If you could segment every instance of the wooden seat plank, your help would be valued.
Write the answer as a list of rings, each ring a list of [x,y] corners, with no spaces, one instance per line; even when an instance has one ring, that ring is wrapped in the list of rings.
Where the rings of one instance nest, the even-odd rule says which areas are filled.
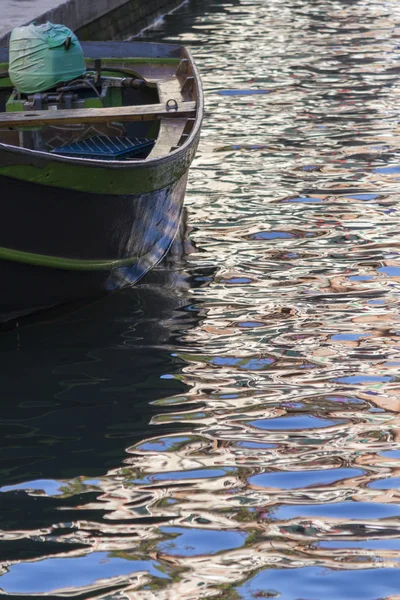
[[[137,105],[133,106],[63,110],[39,111],[0,113],[0,127],[24,127],[41,126],[59,124],[68,124],[101,123],[113,121],[134,121],[151,120],[157,118],[166,117],[170,118],[181,117],[186,114],[188,115],[196,110],[196,102],[178,102],[177,107],[168,107],[164,104]]]

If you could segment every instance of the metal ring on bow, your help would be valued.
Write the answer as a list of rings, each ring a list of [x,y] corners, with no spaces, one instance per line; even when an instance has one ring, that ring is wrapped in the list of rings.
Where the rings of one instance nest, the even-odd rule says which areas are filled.
[[[167,111],[172,110],[178,110],[178,102],[174,99],[169,99],[166,103],[166,105]]]

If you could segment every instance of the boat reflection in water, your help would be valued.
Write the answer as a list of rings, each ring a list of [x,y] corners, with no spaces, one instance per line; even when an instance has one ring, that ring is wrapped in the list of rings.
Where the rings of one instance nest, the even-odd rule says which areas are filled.
[[[146,515],[146,495],[131,491],[131,473],[125,482],[117,475],[127,457],[126,448],[153,434],[152,417],[165,411],[151,402],[186,392],[188,388],[180,376],[184,362],[173,350],[184,345],[182,336],[199,322],[199,309],[192,307],[188,287],[204,279],[204,272],[188,275],[179,267],[179,253],[186,241],[174,246],[174,258],[153,271],[137,286],[123,290],[91,306],[71,313],[65,317],[44,321],[11,330],[0,335],[2,400],[1,431],[2,444],[0,497],[1,505],[0,527],[3,531],[2,556],[8,558],[1,568],[0,588],[7,593],[44,593],[73,586],[84,594],[117,587],[122,574],[125,586],[137,570],[135,559],[109,558],[110,569],[97,558],[116,550],[134,551],[157,521]],[[140,571],[148,571],[162,579],[166,576],[157,571],[151,560],[140,561]],[[179,422],[163,427],[165,435],[179,434],[183,426]],[[70,579],[70,568],[82,569],[82,587]],[[118,505],[123,513],[115,519],[113,513]],[[49,565],[52,575],[43,574]],[[107,579],[103,586],[96,580]]]
[[[397,475],[389,448],[382,421],[382,437],[374,439],[376,454],[365,454],[363,441],[377,425],[347,418],[362,410],[360,402],[345,395],[310,395],[307,406],[316,414],[311,427],[304,412],[299,426],[288,403],[259,407],[257,398],[243,385],[240,392],[227,367],[222,381],[216,358],[198,350],[203,332],[210,329],[219,307],[208,304],[206,313],[200,301],[202,286],[214,276],[205,268],[186,276],[173,261],[151,272],[141,284],[63,318],[9,331],[0,337],[3,400],[0,424],[3,443],[0,487],[2,543],[1,590],[19,597],[116,597],[119,590],[128,599],[200,598],[204,580],[210,592],[237,593],[246,598],[285,589],[283,581],[287,581],[288,598],[295,582],[324,579],[325,589],[353,586],[362,575],[366,586],[394,589],[399,549],[397,491],[381,489],[383,460],[392,476]],[[255,368],[245,356],[234,366],[245,374]],[[342,445],[352,449],[354,458],[348,466],[341,460]],[[289,566],[292,582],[284,574]],[[382,568],[374,570],[378,559]]]

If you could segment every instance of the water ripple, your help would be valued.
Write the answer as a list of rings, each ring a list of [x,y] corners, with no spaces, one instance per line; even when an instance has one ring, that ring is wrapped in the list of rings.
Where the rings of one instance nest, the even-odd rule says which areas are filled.
[[[201,147],[192,170],[187,199],[195,251],[185,259],[190,282],[167,292],[144,286],[140,309],[127,307],[109,318],[114,338],[108,345],[103,332],[90,350],[60,342],[58,365],[51,371],[57,389],[11,401],[1,422],[5,441],[1,522],[3,547],[0,586],[6,593],[152,600],[222,598],[229,600],[264,598],[299,599],[396,600],[399,589],[400,359],[398,190],[400,159],[398,147],[399,7],[398,2],[282,0],[236,0],[226,3],[193,0],[146,36],[189,44],[202,71],[207,100],[207,111]],[[32,362],[27,380],[37,389],[41,376]],[[54,431],[53,413],[70,427]],[[54,337],[45,346],[58,347]],[[31,354],[39,352],[36,339]]]

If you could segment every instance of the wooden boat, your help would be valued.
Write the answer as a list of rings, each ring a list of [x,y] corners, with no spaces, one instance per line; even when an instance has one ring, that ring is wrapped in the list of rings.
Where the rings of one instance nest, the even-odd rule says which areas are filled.
[[[189,52],[181,46],[147,43],[88,42],[82,44],[87,69],[93,73],[96,83],[78,82],[47,93],[24,97],[14,92],[8,71],[8,49],[0,48],[0,187],[1,191],[0,252],[0,321],[5,321],[42,308],[106,293],[137,281],[162,258],[170,246],[178,229],[183,203],[188,172],[198,144],[203,111],[203,96],[198,72]]]

